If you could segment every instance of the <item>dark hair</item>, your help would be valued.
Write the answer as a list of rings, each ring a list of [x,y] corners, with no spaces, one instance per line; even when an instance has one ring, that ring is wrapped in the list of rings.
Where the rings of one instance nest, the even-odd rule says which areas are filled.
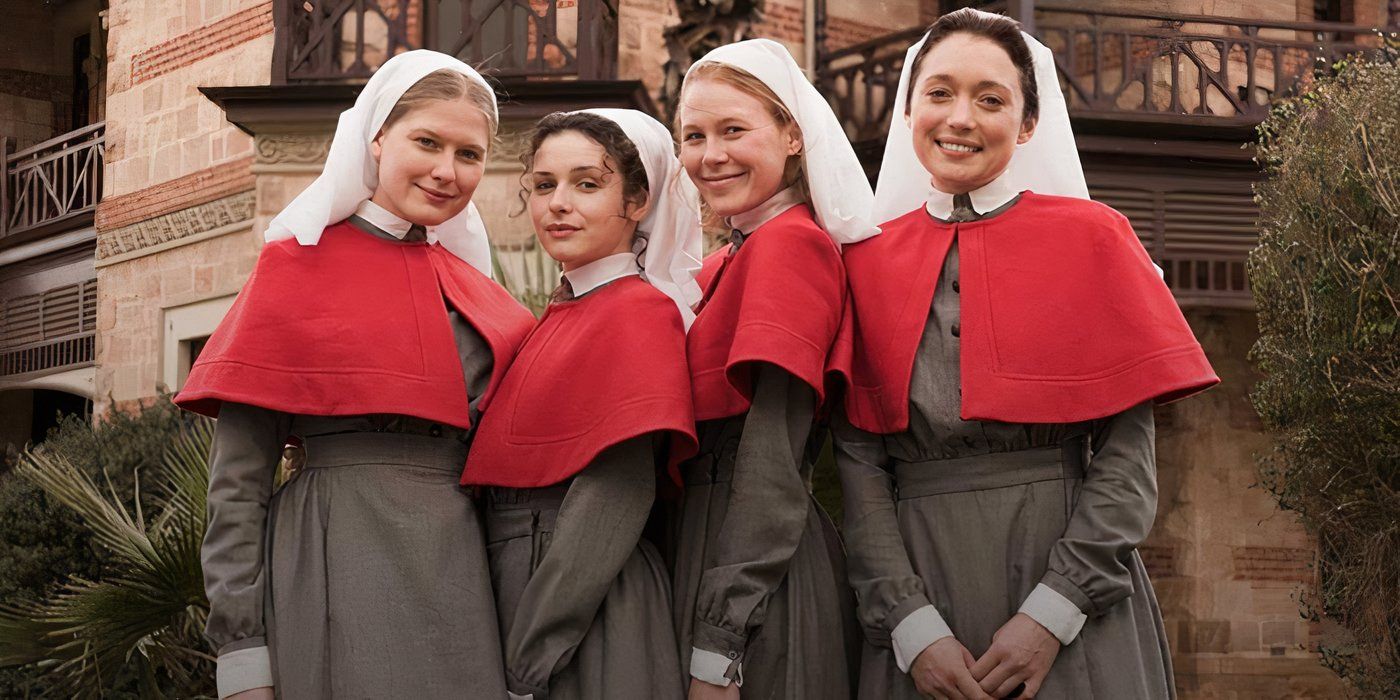
[[[636,146],[615,122],[599,115],[585,112],[552,112],[538,121],[528,143],[521,156],[524,172],[519,197],[522,205],[521,212],[528,208],[527,195],[529,188],[524,182],[533,168],[533,161],[538,150],[548,137],[571,131],[579,133],[603,147],[606,155],[603,167],[608,173],[621,173],[622,179],[624,206],[629,203],[639,207],[645,205],[649,196],[648,176]],[[646,233],[638,229],[633,247],[640,266],[646,245]]]
[[[906,99],[906,114],[912,104],[916,81],[923,60],[932,47],[953,34],[965,33],[990,40],[1002,48],[1008,55],[1019,74],[1024,103],[1022,117],[1026,121],[1038,118],[1039,99],[1032,55],[1022,36],[1020,23],[1012,19],[968,8],[964,8],[943,15],[930,26],[924,44],[913,59],[909,73],[910,77]]]

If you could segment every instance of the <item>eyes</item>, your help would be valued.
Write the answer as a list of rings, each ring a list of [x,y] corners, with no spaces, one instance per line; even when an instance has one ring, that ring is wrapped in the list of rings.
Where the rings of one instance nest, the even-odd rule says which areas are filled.
[[[593,192],[603,189],[604,185],[593,178],[585,178],[573,183],[574,187],[586,192]],[[539,179],[534,184],[532,188],[535,193],[545,193],[551,191],[557,187],[558,183],[552,179]]]
[[[471,163],[479,162],[481,159],[481,153],[475,149],[467,148],[457,150],[456,157],[463,161]],[[413,139],[416,144],[422,148],[429,151],[439,151],[440,145],[436,139],[426,136],[420,136]]]
[[[721,135],[727,137],[740,135],[749,131],[746,128],[735,125],[728,125],[722,130]],[[702,140],[706,137],[702,132],[696,131],[691,131],[683,134],[682,139],[682,143]]]
[[[930,101],[937,103],[945,103],[954,99],[954,93],[946,87],[936,86],[927,91],[926,94]],[[1006,100],[1001,96],[991,93],[979,95],[976,103],[989,109],[998,109],[1006,105]]]

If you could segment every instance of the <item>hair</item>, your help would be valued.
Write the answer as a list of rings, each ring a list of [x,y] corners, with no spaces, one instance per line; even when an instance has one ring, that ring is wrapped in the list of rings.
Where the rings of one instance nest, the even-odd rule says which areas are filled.
[[[491,139],[495,139],[499,126],[494,94],[485,85],[465,74],[451,69],[439,69],[425,76],[405,91],[386,117],[380,130],[388,130],[392,125],[412,111],[427,102],[436,100],[447,101],[466,99],[486,116]]]
[[[645,206],[649,197],[649,179],[638,149],[618,124],[611,120],[596,114],[585,112],[552,112],[538,121],[526,147],[520,156],[524,170],[519,195],[521,208],[516,215],[528,208],[527,195],[530,188],[524,182],[533,168],[535,155],[547,138],[567,132],[577,132],[603,147],[605,154],[604,168],[607,172],[621,175],[624,209],[619,215],[626,216],[626,205]],[[640,267],[645,253],[647,233],[638,228],[634,236],[633,249]]]
[[[923,60],[932,48],[943,40],[955,34],[969,34],[992,41],[1005,51],[1018,72],[1023,100],[1022,120],[1029,122],[1039,117],[1039,98],[1032,55],[1022,35],[1021,25],[1013,19],[968,8],[964,8],[943,15],[930,26],[923,45],[913,59],[910,67],[905,109],[907,115],[913,100],[916,80]]]

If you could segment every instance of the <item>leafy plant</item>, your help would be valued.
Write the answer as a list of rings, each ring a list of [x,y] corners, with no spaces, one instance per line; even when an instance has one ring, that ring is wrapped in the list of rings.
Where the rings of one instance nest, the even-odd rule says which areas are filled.
[[[1321,78],[1310,92],[1280,104],[1260,128],[1259,160],[1268,176],[1255,190],[1261,211],[1260,244],[1250,257],[1250,277],[1258,307],[1261,334],[1251,356],[1266,377],[1253,389],[1252,400],[1266,427],[1276,435],[1275,450],[1260,459],[1262,480],[1284,509],[1294,511],[1320,542],[1316,593],[1304,603],[1304,616],[1335,621],[1350,637],[1322,642],[1322,662],[1349,682],[1358,695],[1400,698],[1400,337],[1396,336],[1400,297],[1400,74],[1393,37],[1379,58],[1350,60],[1332,76]]]

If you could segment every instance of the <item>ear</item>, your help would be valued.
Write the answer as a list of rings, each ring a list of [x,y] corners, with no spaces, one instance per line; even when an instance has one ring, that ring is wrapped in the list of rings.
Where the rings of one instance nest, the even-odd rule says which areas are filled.
[[[800,128],[795,124],[789,125],[788,134],[787,155],[791,156],[802,154],[804,144]]]
[[[373,159],[377,162],[381,159],[382,153],[382,148],[381,141],[384,135],[384,131],[381,129],[371,142],[370,146]]]
[[[1022,145],[1028,142],[1032,137],[1035,131],[1037,124],[1037,118],[1024,119],[1017,137],[1017,145]]]
[[[649,201],[639,205],[632,202],[628,202],[628,212],[626,218],[631,221],[638,223],[645,219],[651,208],[651,202]]]

